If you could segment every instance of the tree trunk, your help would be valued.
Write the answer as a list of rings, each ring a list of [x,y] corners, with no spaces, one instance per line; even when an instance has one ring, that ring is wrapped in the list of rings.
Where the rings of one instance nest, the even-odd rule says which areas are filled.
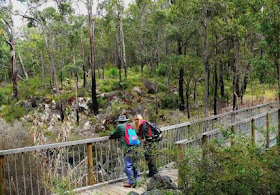
[[[194,102],[196,105],[197,97],[197,81],[195,78],[193,82],[194,82],[194,87],[193,94]]]
[[[13,94],[15,99],[18,100],[19,100],[18,85],[18,69],[16,61],[16,57],[15,53],[16,47],[15,42],[13,36],[10,41],[11,43],[10,49],[11,57],[12,70],[13,74],[12,76],[13,84]]]
[[[238,79],[238,70],[240,63],[240,57],[239,42],[240,41],[236,40],[234,45],[235,51],[235,63],[233,65],[233,90],[234,88],[233,93],[233,110],[237,110],[238,108],[238,97],[239,85],[237,84],[239,80]]]
[[[208,31],[208,5],[204,5],[204,17],[203,15],[204,21],[204,29],[203,34],[204,38],[203,49],[203,55],[204,73],[205,86],[204,93],[204,117],[207,117],[208,115],[207,110],[208,102],[209,84],[209,48]]]
[[[75,89],[76,93],[76,110],[75,108],[76,112],[76,121],[79,126],[79,108],[78,93],[78,75],[76,70],[75,74],[76,80],[76,91]]]
[[[40,54],[41,64],[42,75],[44,79],[45,73],[45,67],[43,58],[43,54],[41,50]]]
[[[125,75],[125,80],[127,77],[127,67],[126,58],[125,43],[124,39],[123,24],[121,17],[119,20],[120,20],[119,29],[120,27],[120,39],[122,47],[122,53],[121,51],[122,55],[122,62],[124,67]]]
[[[19,58],[22,70],[24,74],[26,80],[28,80],[29,79],[28,74],[26,70],[23,62],[21,56],[19,52],[18,54]]]
[[[121,60],[121,50],[120,41],[120,37],[116,34],[117,50],[117,66],[119,70],[119,84],[121,87],[122,79],[122,72],[121,68],[122,70],[121,65],[122,61]],[[120,30],[118,26],[116,28],[119,35],[121,33],[119,32]]]
[[[91,88],[92,104],[92,108],[94,112],[95,115],[99,114],[98,113],[98,106],[96,90],[96,82],[95,73],[94,56],[94,32],[92,18],[92,4],[93,4],[92,0],[88,0],[88,15],[89,29],[90,37],[89,35],[90,49],[90,64],[91,70],[92,84]]]
[[[223,65],[221,61],[220,63],[220,67],[219,65],[220,68],[219,75],[220,89],[221,93],[221,97],[225,97],[224,84],[224,77],[223,73],[224,75],[223,69]]]
[[[179,110],[182,111],[186,108],[184,106],[184,102],[183,87],[183,81],[184,69],[182,68],[180,68],[179,79],[179,97],[180,101],[179,106]]]
[[[62,66],[63,62],[62,53],[62,49],[61,47],[59,51],[60,51],[59,69],[60,71],[59,76],[60,74],[60,79],[61,91],[63,88],[63,75]]]
[[[85,51],[85,47],[84,45],[82,33],[83,33],[81,29],[81,49],[83,62],[82,66],[83,72],[83,88],[87,87],[86,86],[86,66],[85,61],[86,63]]]
[[[143,73],[144,69],[143,71],[144,67],[144,60],[141,60],[141,71],[142,75]]]
[[[215,59],[214,66],[214,115],[217,115],[218,114],[217,109],[217,104],[218,88],[218,82],[217,67],[217,62]],[[217,56],[217,53],[216,54]]]
[[[216,35],[216,46],[215,50],[214,65],[214,106],[213,104],[214,108],[214,115],[217,115],[217,104],[218,88],[218,80],[217,67],[217,63],[218,47],[218,38]]]
[[[189,98],[189,94],[190,82],[187,82],[186,85],[186,99],[187,113],[188,118],[190,118],[190,113]]]
[[[181,66],[179,73],[179,97],[180,101],[179,106],[179,110],[182,111],[185,109],[184,102],[184,98],[183,91],[184,91],[183,87],[184,77],[183,79],[184,75],[184,70]],[[177,40],[177,49],[178,55],[182,55],[182,45],[180,40]]]

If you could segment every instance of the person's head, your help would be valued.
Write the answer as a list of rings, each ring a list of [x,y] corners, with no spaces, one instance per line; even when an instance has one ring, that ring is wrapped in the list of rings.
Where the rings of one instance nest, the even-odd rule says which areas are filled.
[[[133,122],[135,129],[139,130],[140,122],[142,119],[143,121],[143,117],[139,114],[135,115],[135,116],[133,120]]]
[[[129,121],[129,119],[127,119],[125,115],[120,115],[118,119],[117,120],[118,123],[120,124],[127,123],[125,122]]]

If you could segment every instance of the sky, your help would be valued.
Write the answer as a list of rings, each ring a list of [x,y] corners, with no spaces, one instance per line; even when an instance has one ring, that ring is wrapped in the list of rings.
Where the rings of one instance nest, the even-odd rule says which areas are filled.
[[[80,0],[72,0],[74,6],[73,6],[75,10],[75,13],[80,15],[81,14],[87,14],[87,11],[84,3]],[[14,11],[16,10],[19,11],[20,14],[22,14],[26,13],[28,7],[26,3],[19,2],[18,0],[12,0]],[[19,30],[25,24],[25,20],[20,16],[13,16],[14,22],[14,24],[17,30]],[[54,1],[50,0],[47,2],[49,3],[44,4],[41,9],[42,9],[49,6],[56,7],[56,3]],[[126,8],[128,7],[128,4],[134,2],[134,0],[123,0]],[[95,0],[94,1],[94,6],[93,12],[95,12],[96,4],[97,6],[97,1]]]

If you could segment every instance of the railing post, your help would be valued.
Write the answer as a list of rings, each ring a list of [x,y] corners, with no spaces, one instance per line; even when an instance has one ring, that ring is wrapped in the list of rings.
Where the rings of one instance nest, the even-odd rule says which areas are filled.
[[[93,160],[92,147],[92,143],[87,143],[87,151],[88,165],[88,169],[89,181],[89,185],[93,185],[95,184],[95,180],[93,172]]]
[[[267,113],[266,118],[266,148],[269,148],[270,140],[270,129],[269,124],[270,118],[269,113]]]
[[[2,194],[4,195],[5,193],[5,183],[4,170],[5,166],[4,162],[5,160],[3,155],[0,155],[0,194],[2,195]]]
[[[184,158],[185,156],[185,152],[184,148],[185,150],[184,144],[177,144],[178,151],[177,160],[177,164],[179,165],[178,168],[178,187],[181,188],[185,185],[184,184],[183,177],[182,177],[184,174],[182,170],[181,169],[182,165],[180,165],[180,164]]]
[[[205,155],[204,147],[207,145],[208,141],[207,137],[208,139],[207,135],[202,135],[202,157],[205,157],[206,153]]]
[[[231,126],[231,131],[232,135],[230,141],[230,145],[233,146],[234,144],[234,140],[236,132],[236,126],[234,125]]]
[[[251,140],[253,146],[255,143],[255,118],[252,118],[251,121]]]

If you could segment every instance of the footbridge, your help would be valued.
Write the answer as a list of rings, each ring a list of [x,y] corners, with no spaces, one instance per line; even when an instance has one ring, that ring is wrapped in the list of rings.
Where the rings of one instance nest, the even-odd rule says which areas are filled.
[[[56,189],[71,191],[84,195],[93,194],[124,194],[129,190],[122,187],[121,181],[126,178],[123,171],[123,152],[118,141],[112,140],[107,137],[92,138],[81,140],[13,149],[0,151],[0,194],[34,195],[51,194]],[[222,138],[224,132],[230,131],[235,134],[243,134],[249,136],[254,144],[257,144],[263,147],[270,147],[276,143],[276,138],[279,133],[280,125],[279,121],[280,112],[278,102],[272,102],[256,106],[244,108],[238,110],[188,122],[160,128],[163,132],[164,139],[157,144],[156,163],[160,170],[160,174],[167,175],[177,183],[177,172],[176,161],[178,157],[186,147],[201,147],[209,141]],[[144,158],[140,158],[139,163],[139,169],[141,173],[145,173],[147,169]],[[145,191],[145,185],[136,188],[135,191],[140,193]],[[225,142],[225,146],[229,146],[233,143],[229,137]],[[145,175],[140,180],[146,180]]]

